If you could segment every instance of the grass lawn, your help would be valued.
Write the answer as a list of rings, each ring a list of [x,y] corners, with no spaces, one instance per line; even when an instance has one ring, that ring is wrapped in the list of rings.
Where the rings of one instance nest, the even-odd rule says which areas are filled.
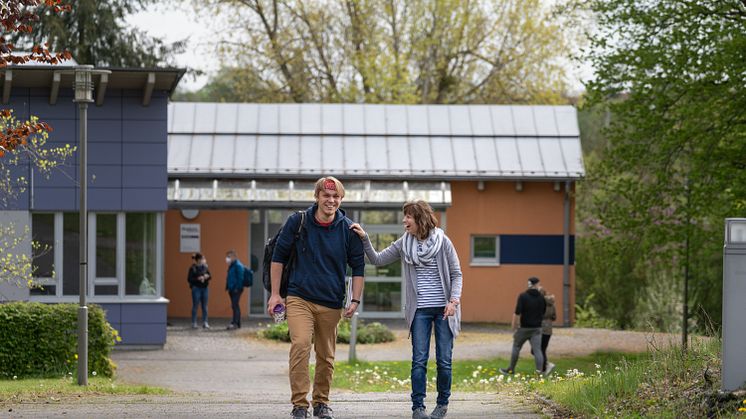
[[[336,362],[333,387],[365,392],[409,391],[411,387],[410,378],[411,363],[407,361],[387,361],[383,362],[360,362],[354,363]],[[453,379],[452,390],[457,391],[495,391],[501,385],[507,382],[525,381],[533,377],[534,366],[532,357],[523,357],[519,360],[515,376],[508,378],[499,373],[498,368],[508,366],[508,359],[468,360],[453,360]],[[575,375],[579,372],[593,375],[596,371],[613,369],[622,359],[633,361],[645,356],[644,354],[597,353],[588,356],[550,359],[557,365],[553,376]],[[429,389],[435,389],[436,366],[432,358],[428,365]]]
[[[123,384],[113,379],[102,377],[90,377],[88,386],[78,386],[75,377],[65,378],[32,378],[12,380],[0,380],[0,404],[44,400],[58,401],[63,399],[85,395],[156,395],[169,394],[168,390],[157,387]]]

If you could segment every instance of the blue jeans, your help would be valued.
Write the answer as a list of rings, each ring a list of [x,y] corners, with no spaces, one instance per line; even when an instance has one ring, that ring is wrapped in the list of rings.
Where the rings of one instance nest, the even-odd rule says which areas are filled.
[[[241,328],[241,321],[240,298],[244,289],[241,288],[237,290],[229,290],[229,293],[232,307],[233,315],[231,323],[237,327]]]
[[[429,354],[431,332],[434,324],[435,333],[437,376],[437,389],[438,393],[437,400],[437,405],[447,405],[451,393],[452,375],[452,363],[453,335],[450,329],[448,320],[443,318],[444,307],[436,307],[432,308],[417,308],[411,328],[412,354],[412,362],[411,373],[413,410],[424,406],[424,399],[426,395],[427,381],[427,366]]]
[[[193,324],[196,324],[197,320],[197,316],[198,308],[201,304],[203,324],[208,322],[208,297],[209,293],[207,287],[202,288],[194,286],[191,288],[192,296],[192,310],[191,315]]]

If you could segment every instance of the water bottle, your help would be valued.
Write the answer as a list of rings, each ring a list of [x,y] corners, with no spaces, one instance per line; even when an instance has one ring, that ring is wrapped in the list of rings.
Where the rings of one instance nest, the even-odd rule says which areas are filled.
[[[283,304],[278,304],[272,309],[273,316],[275,323],[279,323],[285,320],[285,316],[286,312],[285,307]]]

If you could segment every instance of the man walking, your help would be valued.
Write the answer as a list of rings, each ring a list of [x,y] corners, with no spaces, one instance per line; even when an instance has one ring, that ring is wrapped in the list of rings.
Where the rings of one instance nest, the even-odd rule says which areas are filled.
[[[514,313],[512,319],[512,329],[514,332],[514,338],[510,364],[508,368],[500,368],[500,372],[504,374],[513,374],[519,357],[520,352],[525,342],[529,340],[534,356],[536,369],[536,373],[543,374],[543,366],[544,362],[541,347],[542,336],[541,335],[542,320],[546,309],[546,303],[544,297],[538,289],[539,278],[534,277],[528,278],[528,290],[519,295]],[[518,326],[520,321],[520,329]]]
[[[349,227],[352,223],[339,208],[345,193],[342,183],[334,177],[323,177],[316,182],[314,193],[316,203],[306,210],[306,220],[299,239],[295,242],[295,235],[300,226],[301,216],[295,213],[289,217],[279,236],[272,258],[271,273],[272,291],[267,308],[270,315],[276,306],[284,303],[279,293],[282,271],[292,252],[296,252],[295,264],[288,281],[287,296],[285,303],[291,342],[289,357],[289,376],[293,403],[292,418],[307,418],[309,407],[307,396],[310,389],[309,360],[312,341],[316,355],[316,365],[312,398],[313,416],[322,419],[333,419],[332,410],[329,406],[329,393],[333,375],[338,322],[341,318],[345,299],[345,276],[348,265],[352,271],[352,301],[343,314],[350,318],[358,308],[363,289],[365,261],[362,243],[357,234],[352,234]]]

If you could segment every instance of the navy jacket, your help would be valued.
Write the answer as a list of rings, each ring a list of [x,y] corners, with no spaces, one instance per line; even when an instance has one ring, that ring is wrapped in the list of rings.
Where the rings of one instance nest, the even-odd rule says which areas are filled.
[[[230,264],[227,272],[226,285],[226,290],[235,292],[243,289],[243,272],[245,268],[240,261],[237,259]]]
[[[314,205],[306,210],[306,219],[304,232],[296,243],[297,256],[295,268],[291,273],[288,284],[288,296],[295,296],[319,305],[335,309],[344,307],[345,289],[345,278],[348,264],[352,271],[352,276],[364,276],[365,264],[363,246],[359,236],[349,229],[352,222],[341,208],[337,210],[334,220],[330,226],[324,227],[317,223],[314,216],[318,205]],[[281,232],[272,257],[272,261],[286,264],[291,251],[291,245],[300,223],[300,215],[296,213],[288,218]]]

